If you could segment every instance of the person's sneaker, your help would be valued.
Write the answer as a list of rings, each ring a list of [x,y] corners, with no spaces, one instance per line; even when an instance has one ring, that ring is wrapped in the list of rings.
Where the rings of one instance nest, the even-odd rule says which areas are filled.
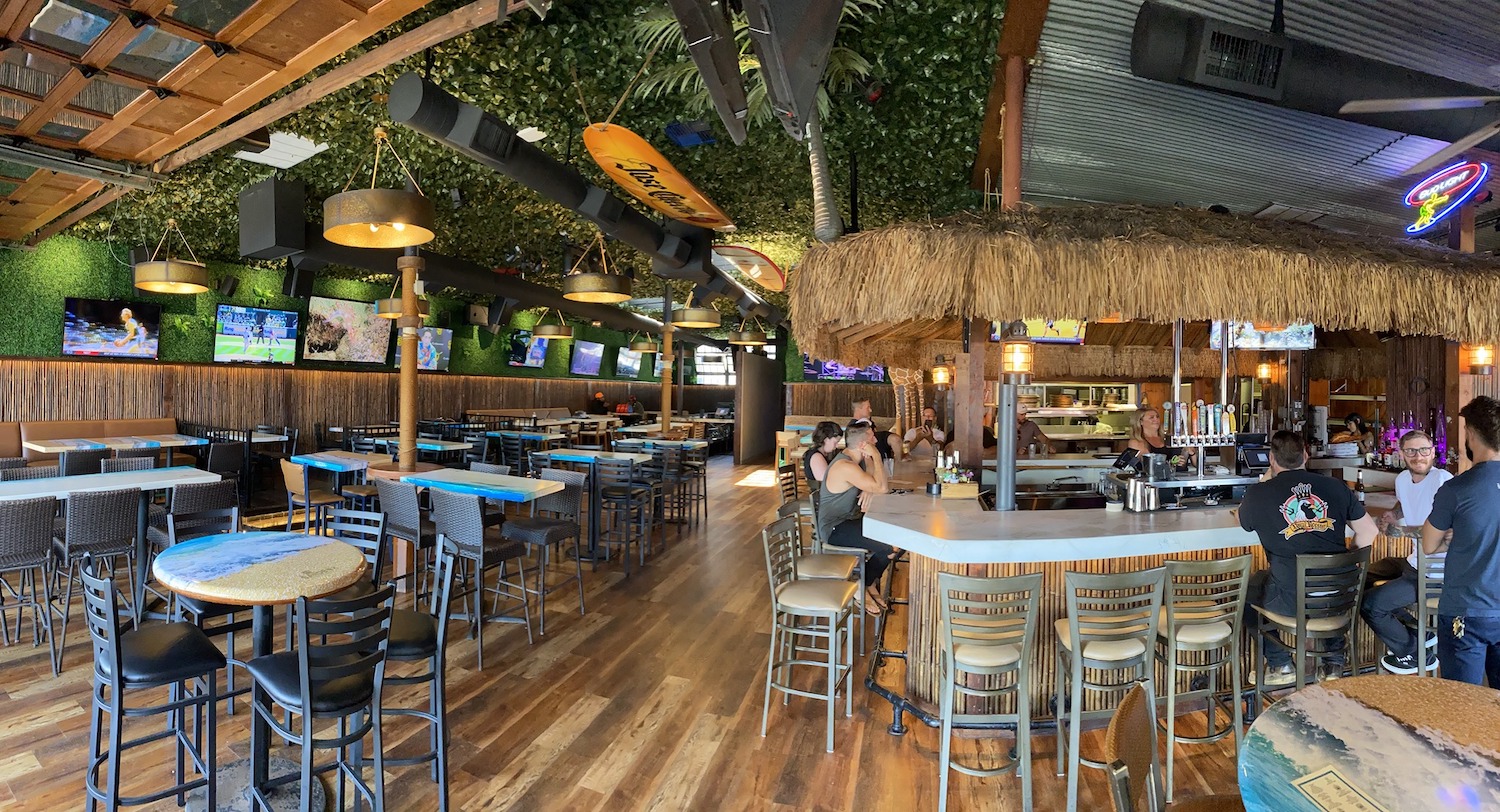
[[[1437,635],[1434,631],[1426,630],[1425,647],[1428,649],[1435,649],[1437,642]]]
[[[1291,662],[1281,666],[1268,666],[1265,679],[1265,687],[1280,687],[1292,685],[1296,680],[1295,670]],[[1256,672],[1252,669],[1248,675],[1248,681],[1252,687],[1256,685]]]
[[[1317,681],[1321,683],[1333,681],[1339,679],[1343,676],[1344,663],[1330,662],[1321,662],[1317,668]]]
[[[1380,663],[1383,669],[1394,674],[1416,674],[1419,669],[1416,655],[1397,656],[1389,653],[1381,658]]]

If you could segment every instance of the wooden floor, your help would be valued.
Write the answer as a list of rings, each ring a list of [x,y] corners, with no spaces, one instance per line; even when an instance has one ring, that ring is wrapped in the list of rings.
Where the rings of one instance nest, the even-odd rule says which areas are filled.
[[[836,753],[823,752],[823,704],[803,698],[773,705],[768,737],[760,737],[762,683],[769,639],[768,594],[758,530],[773,517],[779,494],[770,468],[737,467],[721,456],[710,464],[711,521],[671,537],[669,550],[626,580],[614,562],[587,577],[589,612],[580,617],[561,591],[549,606],[547,636],[530,646],[517,625],[486,628],[486,670],[474,670],[474,645],[455,624],[448,664],[453,810],[925,810],[937,807],[937,734],[909,718],[905,737],[887,735],[891,707],[858,684],[853,717],[836,720]],[[61,677],[51,679],[44,650],[25,644],[0,647],[0,809],[75,809],[82,806],[90,675],[85,642],[75,622]],[[1178,747],[1177,798],[1234,789],[1233,745],[1222,743]],[[950,810],[1020,810],[1019,782],[1013,777],[977,779],[955,774],[950,783]],[[1034,736],[1036,810],[1063,810],[1066,781],[1056,777],[1054,736],[1048,730]],[[388,809],[435,809],[435,789],[423,767],[387,770]],[[170,776],[170,750],[134,751],[125,771],[125,791],[141,791]],[[248,754],[248,713],[219,717],[220,760]],[[386,725],[388,751],[400,756],[425,744],[427,731],[413,720],[397,718]],[[1085,770],[1080,810],[1110,809],[1102,772]],[[1010,743],[959,741],[954,752],[971,757],[1001,754]],[[390,690],[386,702],[410,706],[425,703],[425,692]],[[1085,751],[1096,753],[1103,733],[1085,735]],[[900,685],[900,663],[883,674],[884,683]],[[1184,718],[1188,732],[1201,726],[1196,719]]]

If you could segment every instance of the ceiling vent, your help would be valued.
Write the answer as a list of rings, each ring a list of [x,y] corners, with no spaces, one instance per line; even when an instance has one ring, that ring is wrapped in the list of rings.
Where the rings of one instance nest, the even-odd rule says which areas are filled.
[[[1284,37],[1203,17],[1196,33],[1196,45],[1191,45],[1183,66],[1182,79],[1195,84],[1276,101],[1282,99],[1285,76],[1283,66],[1290,50],[1291,41]]]

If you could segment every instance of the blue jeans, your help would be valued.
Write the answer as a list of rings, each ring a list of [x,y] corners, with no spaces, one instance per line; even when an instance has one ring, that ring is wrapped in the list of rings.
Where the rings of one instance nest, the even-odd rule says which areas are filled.
[[[1455,638],[1453,632],[1454,616],[1439,614],[1437,624],[1437,652],[1442,678],[1479,685],[1487,678],[1491,688],[1500,688],[1500,617],[1465,617],[1463,637]]]

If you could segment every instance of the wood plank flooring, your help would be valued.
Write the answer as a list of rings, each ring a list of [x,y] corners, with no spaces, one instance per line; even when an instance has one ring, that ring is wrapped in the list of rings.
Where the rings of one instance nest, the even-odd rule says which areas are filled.
[[[453,810],[936,810],[938,735],[909,717],[905,737],[889,736],[890,706],[863,688],[861,662],[853,718],[836,718],[836,751],[823,752],[823,704],[794,697],[788,706],[773,699],[767,738],[759,733],[770,618],[759,529],[773,518],[778,495],[770,468],[734,466],[722,456],[709,464],[710,516],[708,523],[669,532],[668,550],[625,579],[613,562],[586,576],[588,614],[580,616],[566,589],[549,598],[547,635],[528,647],[523,628],[493,625],[486,629],[486,670],[474,670],[474,646],[461,623],[453,626],[448,665]],[[24,643],[0,647],[0,809],[76,809],[83,805],[82,776],[87,744],[90,669],[84,631],[74,619],[61,677],[51,678],[43,648]],[[1232,742],[1177,750],[1177,798],[1234,790],[1235,782]],[[950,781],[950,810],[1019,810],[1021,793],[1015,777],[977,779],[954,773]],[[1055,738],[1046,730],[1033,738],[1035,810],[1063,810],[1066,783],[1055,776]],[[436,809],[435,788],[423,766],[387,770],[387,805],[392,810]],[[140,791],[169,779],[172,755],[165,744],[127,754],[125,791]],[[426,728],[411,719],[393,719],[385,727],[389,754],[410,754],[426,747]],[[249,713],[219,716],[220,760],[246,756]],[[1103,773],[1085,769],[1080,810],[1108,810],[1110,805]],[[1002,758],[1007,740],[957,740],[954,753],[966,758]],[[425,690],[388,688],[387,703],[412,707],[425,704]],[[1102,731],[1085,734],[1085,752],[1098,753]],[[901,685],[900,662],[886,668],[884,683]],[[1201,715],[1182,719],[1183,732],[1201,730]]]

